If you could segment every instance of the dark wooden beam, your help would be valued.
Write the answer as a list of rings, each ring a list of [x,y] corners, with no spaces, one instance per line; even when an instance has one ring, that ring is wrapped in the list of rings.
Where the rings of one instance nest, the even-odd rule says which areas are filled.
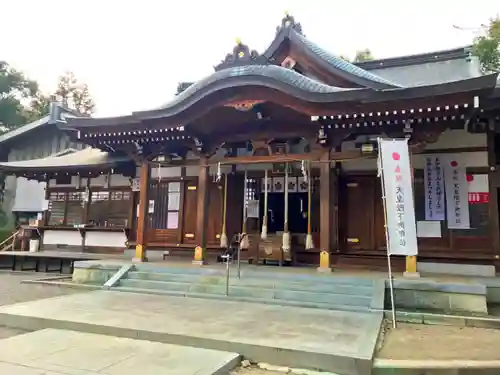
[[[330,160],[330,153],[326,153],[321,157],[320,174],[320,249],[329,253],[332,251],[332,209],[332,188],[331,184],[332,180],[332,170]]]
[[[209,176],[207,162],[207,157],[203,156],[199,161],[199,170],[197,192],[198,195],[197,200],[196,234],[196,239],[197,247],[201,248],[201,254],[197,254],[195,250],[195,257],[193,261],[199,264],[204,264],[206,260],[207,236],[208,213],[209,209],[209,196],[208,192]]]
[[[148,246],[147,237],[147,226],[149,210],[149,184],[151,177],[151,169],[150,165],[145,163],[140,166],[140,181],[139,204],[139,211],[137,221],[136,249],[135,256],[135,260],[140,262],[147,261],[147,244]]]
[[[487,134],[488,156],[488,163],[489,169],[488,174],[489,196],[489,221],[490,235],[492,243],[492,249],[496,258],[500,258],[500,236],[498,195],[498,191],[500,187],[499,178],[500,171],[497,170],[496,150],[495,143],[495,133],[490,129]]]

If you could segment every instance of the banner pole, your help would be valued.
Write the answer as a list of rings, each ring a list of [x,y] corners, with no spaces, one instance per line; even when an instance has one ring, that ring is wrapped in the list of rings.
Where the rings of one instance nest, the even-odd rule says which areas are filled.
[[[393,328],[397,328],[394,295],[393,280],[391,260],[390,251],[390,244],[388,231],[387,220],[386,194],[384,180],[384,173],[382,164],[381,149],[381,138],[379,137],[377,138],[378,148],[378,176],[381,182],[381,188],[383,205],[384,217],[384,225],[386,241],[387,253],[388,269],[388,273],[390,292],[392,323]]]

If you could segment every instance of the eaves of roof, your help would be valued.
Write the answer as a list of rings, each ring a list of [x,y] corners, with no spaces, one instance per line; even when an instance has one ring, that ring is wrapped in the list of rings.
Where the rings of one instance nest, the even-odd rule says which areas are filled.
[[[153,110],[136,112],[129,116],[108,118],[68,118],[66,127],[70,129],[77,129],[90,126],[112,126],[130,124],[137,124],[144,120],[163,119],[167,122],[179,124],[177,116],[182,114],[192,107],[197,105],[205,99],[213,95],[209,103],[211,107],[224,105],[237,98],[241,100],[255,100],[255,88],[269,89],[271,93],[282,92],[288,97],[305,104],[343,106],[350,103],[354,104],[419,99],[431,96],[433,97],[465,92],[476,92],[495,88],[497,78],[496,74],[447,83],[415,87],[394,88],[382,90],[376,90],[368,88],[358,89],[341,88],[328,85],[314,80],[289,69],[274,65],[251,65],[221,70],[194,84],[166,104]],[[193,119],[199,116],[194,109],[189,117]]]

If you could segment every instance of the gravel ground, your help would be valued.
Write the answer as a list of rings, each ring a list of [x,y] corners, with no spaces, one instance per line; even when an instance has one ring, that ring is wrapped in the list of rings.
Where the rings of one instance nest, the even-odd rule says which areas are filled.
[[[261,369],[254,367],[250,367],[252,368],[239,369],[232,372],[231,375],[283,375],[283,372],[270,371]]]
[[[22,273],[10,273],[0,272],[0,306],[7,305],[34,300],[84,292],[84,290],[73,288],[50,285],[32,284],[22,284],[22,280],[32,280],[55,276],[54,274],[30,273],[32,272]],[[0,326],[0,339],[24,333],[26,331]]]
[[[448,326],[413,324],[399,323],[396,329],[388,326],[380,349],[377,355],[378,358],[417,360],[500,360],[500,330],[470,327]]]

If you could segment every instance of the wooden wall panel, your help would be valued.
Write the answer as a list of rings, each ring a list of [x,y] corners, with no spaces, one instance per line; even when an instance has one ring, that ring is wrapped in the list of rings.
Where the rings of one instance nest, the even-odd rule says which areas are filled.
[[[228,187],[227,210],[227,234],[229,241],[235,234],[240,233],[242,229],[243,207],[244,185],[244,176],[240,174],[238,175],[228,175]]]
[[[345,238],[342,241],[347,252],[350,250],[355,250],[374,249],[374,214],[375,210],[374,195],[374,180],[372,176],[343,176],[342,180],[344,185],[342,192],[344,196],[340,198],[345,202],[344,209],[339,215],[339,220],[344,220],[344,234]]]
[[[196,232],[197,206],[197,199],[198,195],[197,188],[197,180],[192,180],[190,181],[186,181],[184,187],[184,197],[182,231],[182,244],[196,244],[196,240],[195,236]]]
[[[222,227],[222,197],[224,184],[222,179],[221,181],[222,182],[218,183],[211,181],[208,183],[209,195],[209,210],[208,217],[207,240],[208,245],[220,245],[220,235]]]

